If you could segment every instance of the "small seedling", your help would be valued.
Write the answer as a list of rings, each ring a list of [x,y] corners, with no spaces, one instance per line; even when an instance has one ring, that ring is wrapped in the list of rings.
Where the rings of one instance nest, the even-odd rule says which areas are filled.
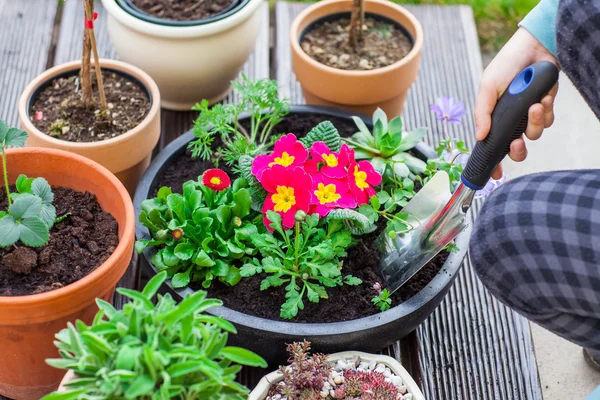
[[[378,291],[378,295],[371,299],[373,304],[377,307],[383,312],[389,310],[391,307],[392,301],[390,297],[391,295],[387,288],[381,290],[381,285],[377,283],[373,288]]]

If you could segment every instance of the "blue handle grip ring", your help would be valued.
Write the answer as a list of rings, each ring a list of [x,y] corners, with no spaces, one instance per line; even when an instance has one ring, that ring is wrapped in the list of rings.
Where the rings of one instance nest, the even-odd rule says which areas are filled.
[[[507,91],[512,95],[516,95],[521,93],[529,87],[534,78],[535,72],[534,68],[530,66],[523,70],[511,83]]]

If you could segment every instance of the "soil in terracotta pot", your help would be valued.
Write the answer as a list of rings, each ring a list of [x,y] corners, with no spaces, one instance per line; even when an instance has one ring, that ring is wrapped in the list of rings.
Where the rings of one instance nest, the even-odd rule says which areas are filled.
[[[103,69],[102,73],[106,97],[110,115],[110,124],[106,119],[105,114],[96,107],[88,110],[82,103],[78,74],[51,80],[39,93],[32,105],[30,111],[30,119],[36,128],[54,138],[74,142],[93,142],[107,140],[123,134],[139,125],[148,114],[151,107],[151,102],[145,89],[135,80],[112,71]],[[94,99],[98,105],[98,93],[94,71],[92,68]]]
[[[411,41],[397,25],[372,18],[366,16],[363,33],[363,40],[359,42],[356,49],[351,45],[349,37],[349,28],[350,22],[349,18],[343,18],[331,21],[325,21],[315,26],[303,36],[300,44],[303,50],[312,58],[321,63],[331,67],[346,70],[370,70],[384,67],[392,64],[402,59],[408,54],[412,47]]]
[[[131,0],[135,6],[144,12],[150,15],[161,19],[177,21],[189,21],[205,19],[218,14],[222,12],[230,6],[235,0],[179,0],[175,1],[171,0]]]
[[[56,223],[50,232],[50,240],[45,246],[33,248],[24,246],[20,242],[7,248],[0,248],[0,296],[20,296],[41,293],[57,289],[81,279],[96,269],[113,253],[118,244],[118,224],[112,216],[102,210],[94,195],[88,192],[84,193],[61,187],[53,187],[55,198],[54,203],[58,216],[70,213],[62,222]],[[0,209],[7,209],[7,203],[5,191],[0,191]]]
[[[317,304],[305,301],[305,309],[292,321],[301,322],[334,322],[352,320],[380,312],[370,300],[378,293],[371,288],[374,283],[382,281],[379,275],[379,265],[380,255],[376,248],[375,240],[386,225],[382,222],[378,231],[362,237],[360,243],[349,250],[348,256],[344,261],[344,274],[351,274],[363,280],[363,284],[358,286],[345,286],[327,289],[330,298]],[[282,320],[279,316],[281,304],[285,301],[285,292],[283,288],[265,291],[260,291],[260,283],[265,276],[262,275],[243,279],[233,288],[216,281],[208,290],[209,296],[221,299],[227,307],[249,314],[273,320]],[[154,189],[154,196],[160,186],[169,186],[175,191],[181,192],[181,185],[190,179],[194,180],[208,168],[214,168],[214,164],[209,161],[203,162],[195,159],[187,152],[179,156],[158,178],[157,184]],[[275,133],[295,133],[297,137],[302,137],[317,124],[325,120],[331,121],[342,136],[348,137],[358,131],[351,120],[314,114],[291,114],[275,127]],[[392,296],[393,305],[397,305],[412,297],[426,287],[439,272],[449,255],[444,252],[436,257],[406,284]],[[196,290],[205,290],[199,285],[190,287]],[[216,139],[214,144],[216,149],[221,143]],[[248,122],[243,122],[244,127],[249,129]]]

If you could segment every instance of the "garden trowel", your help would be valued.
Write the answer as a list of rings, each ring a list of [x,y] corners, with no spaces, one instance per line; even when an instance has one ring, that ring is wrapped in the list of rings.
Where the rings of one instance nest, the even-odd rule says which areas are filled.
[[[511,83],[498,101],[492,113],[492,120],[490,132],[484,140],[477,143],[461,176],[461,182],[452,195],[450,191],[450,181],[446,172],[440,171],[424,186],[401,211],[409,215],[409,224],[413,227],[409,232],[390,238],[384,231],[380,237],[378,245],[383,255],[380,268],[385,287],[392,293],[404,284],[462,232],[467,227],[466,214],[470,207],[476,192],[487,184],[495,168],[509,152],[511,141],[521,137],[527,125],[528,111],[532,105],[540,102],[556,84],[558,79],[558,69],[552,62],[542,61],[531,65],[522,71]]]

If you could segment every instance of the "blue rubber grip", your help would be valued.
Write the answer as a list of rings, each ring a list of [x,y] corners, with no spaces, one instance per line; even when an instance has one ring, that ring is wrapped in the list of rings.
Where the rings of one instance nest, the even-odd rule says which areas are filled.
[[[495,168],[509,152],[511,143],[522,136],[527,126],[529,109],[532,105],[540,102],[557,83],[559,71],[555,64],[548,61],[542,61],[533,64],[522,71],[511,83],[506,91],[499,99],[491,115],[492,122],[490,131],[484,140],[477,142],[460,179],[466,186],[474,190],[479,190],[487,184]]]

